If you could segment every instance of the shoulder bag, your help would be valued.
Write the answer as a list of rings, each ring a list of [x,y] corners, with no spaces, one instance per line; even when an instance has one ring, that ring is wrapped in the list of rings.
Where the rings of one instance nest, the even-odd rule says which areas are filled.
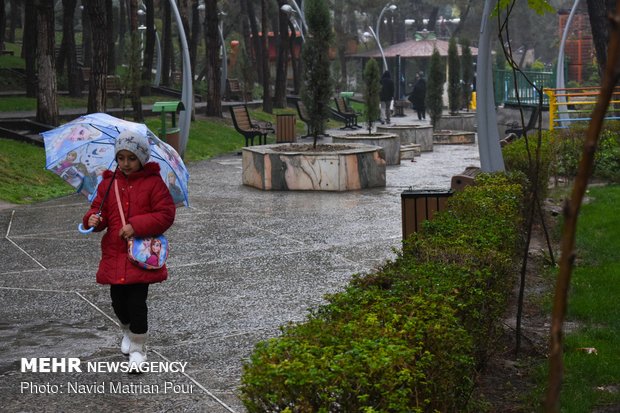
[[[143,269],[154,270],[162,268],[167,259],[169,251],[169,243],[166,237],[162,235],[147,237],[132,237],[127,240],[128,244],[128,257],[129,261]],[[114,188],[123,227],[126,223],[123,209],[121,204],[117,181],[114,181]]]

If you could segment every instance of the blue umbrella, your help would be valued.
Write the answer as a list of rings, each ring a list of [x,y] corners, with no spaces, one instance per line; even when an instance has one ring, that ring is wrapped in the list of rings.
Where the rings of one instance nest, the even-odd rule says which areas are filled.
[[[55,129],[41,133],[44,141],[46,154],[46,168],[58,175],[83,194],[92,202],[97,192],[97,187],[102,179],[103,171],[116,168],[114,145],[118,135],[125,130],[131,130],[147,136],[151,145],[150,161],[157,162],[160,166],[160,173],[172,196],[175,204],[189,206],[188,195],[188,186],[189,174],[183,161],[174,148],[159,139],[146,125],[117,118],[104,113],[96,113],[82,116]]]

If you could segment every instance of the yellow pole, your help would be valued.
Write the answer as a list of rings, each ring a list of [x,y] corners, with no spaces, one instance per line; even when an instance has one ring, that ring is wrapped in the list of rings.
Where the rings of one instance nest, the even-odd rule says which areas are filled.
[[[550,131],[554,130],[554,123],[555,119],[557,116],[558,105],[557,104],[557,99],[555,95],[555,89],[545,89],[545,93],[549,96],[549,129]]]

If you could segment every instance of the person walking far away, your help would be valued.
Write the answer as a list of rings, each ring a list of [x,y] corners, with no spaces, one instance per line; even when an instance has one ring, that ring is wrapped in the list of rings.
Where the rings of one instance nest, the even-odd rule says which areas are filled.
[[[394,83],[390,76],[390,72],[386,70],[383,74],[381,80],[381,86],[380,95],[381,105],[385,115],[385,122],[389,124],[390,123],[391,109],[391,103],[394,97]]]
[[[425,120],[425,106],[426,86],[426,82],[424,79],[424,73],[420,71],[420,72],[416,74],[416,81],[411,92],[408,97],[408,100],[412,103],[412,107],[417,113],[419,120]]]
[[[147,137],[132,131],[123,131],[118,137],[115,143],[115,158],[118,165],[115,171],[106,170],[103,175],[103,179],[97,190],[97,194],[90,208],[83,218],[83,226],[94,227],[95,231],[107,230],[101,241],[102,256],[96,275],[96,281],[100,284],[109,284],[112,307],[122,326],[123,334],[121,345],[121,352],[129,357],[130,373],[140,373],[140,367],[146,360],[146,343],[148,327],[147,312],[147,299],[149,284],[165,281],[168,274],[165,265],[159,269],[151,270],[144,269],[129,261],[127,240],[133,236],[140,237],[162,235],[174,222],[176,209],[173,199],[160,174],[160,166],[154,162],[148,162],[150,155],[150,145]],[[118,186],[120,201],[127,223],[123,226],[115,190],[110,192],[106,200],[105,193],[115,182]],[[105,198],[100,215],[96,214]]]

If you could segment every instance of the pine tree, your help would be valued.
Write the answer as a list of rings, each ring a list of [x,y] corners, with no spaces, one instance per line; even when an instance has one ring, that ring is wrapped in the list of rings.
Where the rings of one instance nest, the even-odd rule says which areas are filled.
[[[332,95],[333,86],[330,74],[330,62],[328,53],[332,35],[331,20],[327,0],[310,0],[305,3],[305,17],[309,32],[304,43],[302,53],[303,64],[305,69],[302,75],[301,97],[308,111],[309,117],[308,125],[311,133],[314,138],[314,147],[316,147],[318,135],[322,134],[325,129],[325,124],[329,116],[329,101]]]
[[[445,74],[443,68],[442,60],[438,51],[435,49],[432,54],[429,66],[429,73],[427,85],[427,91],[426,102],[433,128],[436,128],[440,119],[441,119],[443,107],[443,86],[445,82]]]
[[[456,38],[452,37],[449,42],[448,53],[448,92],[449,110],[450,114],[456,114],[459,110],[461,106],[460,101],[461,96],[460,87],[461,70]]]
[[[461,41],[461,64],[463,85],[462,86],[462,106],[466,108],[469,112],[469,104],[471,97],[474,70],[473,63],[473,58],[470,46],[470,40],[464,37]]]
[[[364,92],[364,101],[365,105],[364,112],[364,116],[366,119],[368,127],[368,134],[372,134],[372,128],[374,121],[380,117],[380,90],[381,86],[380,81],[381,74],[379,65],[376,60],[371,58],[366,64],[364,69],[363,78],[365,87]]]

